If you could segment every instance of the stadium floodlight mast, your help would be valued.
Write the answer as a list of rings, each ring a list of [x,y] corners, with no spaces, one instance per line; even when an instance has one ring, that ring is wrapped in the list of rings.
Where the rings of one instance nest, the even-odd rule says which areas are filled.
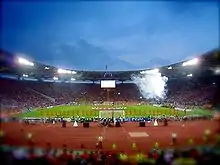
[[[34,63],[29,61],[29,60],[19,57],[18,59],[18,63],[24,65],[30,66],[34,66]]]
[[[197,58],[195,58],[193,59],[182,63],[182,66],[188,66],[197,65],[199,61],[199,59]]]

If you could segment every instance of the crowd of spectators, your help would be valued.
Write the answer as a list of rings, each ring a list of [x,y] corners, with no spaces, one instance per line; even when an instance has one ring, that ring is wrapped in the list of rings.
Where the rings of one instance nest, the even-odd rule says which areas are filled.
[[[0,149],[1,162],[5,165],[20,164],[24,165],[27,164],[55,165],[59,164],[66,165],[103,165],[128,165],[132,164],[155,165],[196,165],[219,164],[220,162],[219,155],[220,148],[217,146],[207,147],[180,149],[174,149],[160,150],[159,148],[155,148],[146,154],[142,153],[128,154],[124,152],[108,151],[78,151],[67,149],[65,145],[62,149],[52,149],[49,145],[46,149],[30,147],[21,148],[15,148],[11,149],[2,147]]]
[[[49,83],[26,81],[20,81],[5,79],[0,79],[0,95],[1,103],[0,103],[2,107],[8,106],[12,107],[27,108],[44,107],[56,105],[67,104],[71,102],[75,102],[79,103],[83,102],[87,102],[91,103],[96,101],[101,102],[105,101],[124,102],[130,103],[132,102],[136,103],[141,101],[148,102],[148,100],[145,100],[142,96],[136,85],[127,83],[123,84],[117,84],[116,89],[109,91],[100,88],[100,84],[86,83]],[[213,84],[201,84],[188,81],[186,82],[183,81],[179,82],[172,82],[167,85],[168,90],[166,99],[159,103],[166,103],[171,104],[175,106],[202,106],[211,103],[215,93],[217,85]]]

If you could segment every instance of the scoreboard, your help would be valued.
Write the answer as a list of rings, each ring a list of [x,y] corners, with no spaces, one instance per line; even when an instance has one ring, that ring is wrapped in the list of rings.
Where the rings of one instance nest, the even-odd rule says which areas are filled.
[[[116,86],[116,81],[114,80],[101,80],[101,88],[115,88]]]

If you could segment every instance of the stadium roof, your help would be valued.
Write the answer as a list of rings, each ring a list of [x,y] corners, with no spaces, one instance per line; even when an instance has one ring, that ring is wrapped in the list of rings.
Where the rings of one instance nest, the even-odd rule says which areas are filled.
[[[75,70],[63,68],[59,68],[41,63],[34,60],[28,59],[21,55],[17,55],[0,49],[0,75],[8,75],[20,77],[27,77],[39,80],[56,80],[58,79],[64,81],[78,80],[87,81],[85,80],[93,81],[107,79],[113,79],[121,81],[131,80],[131,75],[136,75],[152,69],[157,69],[155,68],[138,70],[128,71],[91,71]],[[194,59],[191,59],[167,66],[163,66],[158,68],[162,75],[164,75],[170,78],[180,78],[190,76],[199,76],[216,75],[220,75],[220,49],[218,48],[201,55]]]

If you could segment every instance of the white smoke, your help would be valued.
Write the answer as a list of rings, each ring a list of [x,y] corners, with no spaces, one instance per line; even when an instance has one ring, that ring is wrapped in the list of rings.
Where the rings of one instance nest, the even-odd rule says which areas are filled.
[[[162,76],[158,69],[154,69],[156,70],[151,70],[142,72],[140,76],[133,76],[132,78],[133,82],[137,85],[140,91],[144,98],[149,99],[164,99],[166,96],[166,84],[168,80],[168,78],[164,76]]]

